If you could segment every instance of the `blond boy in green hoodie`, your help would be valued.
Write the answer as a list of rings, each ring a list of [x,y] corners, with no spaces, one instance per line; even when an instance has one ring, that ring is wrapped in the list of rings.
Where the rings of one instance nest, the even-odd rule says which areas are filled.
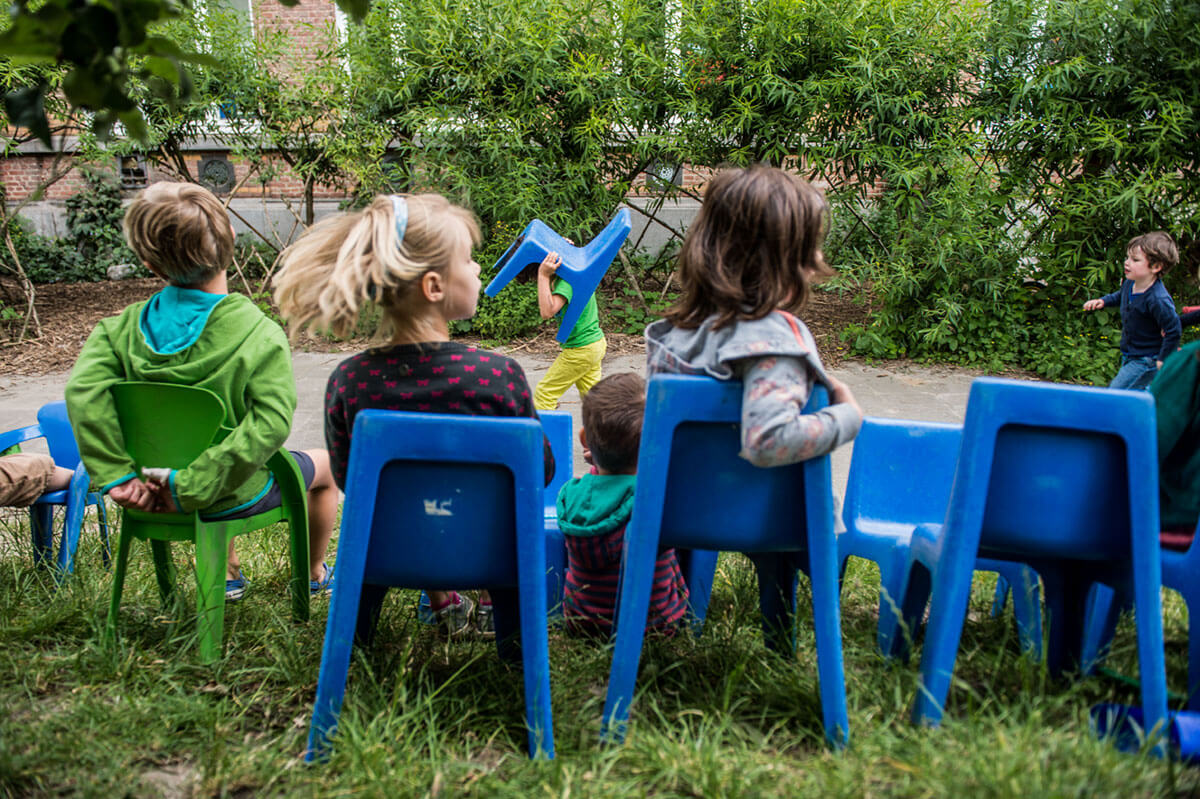
[[[264,463],[286,442],[297,400],[289,346],[283,330],[243,295],[228,293],[226,271],[233,257],[234,233],[224,207],[212,193],[194,184],[158,183],[143,191],[126,210],[124,229],[129,245],[148,268],[169,284],[147,301],[131,305],[116,316],[101,320],[91,333],[71,373],[66,390],[67,407],[83,461],[94,484],[122,506],[153,512],[200,512],[215,519],[245,517],[279,505],[279,490]],[[110,388],[116,383],[133,380],[203,387],[219,396],[230,434],[210,447],[183,470],[164,470],[147,480],[137,474],[122,441]],[[338,495],[325,449],[291,453],[304,475],[309,492],[310,587],[315,594],[328,589],[332,573],[324,560],[336,513]],[[232,542],[229,551],[226,600],[239,601],[247,587]]]

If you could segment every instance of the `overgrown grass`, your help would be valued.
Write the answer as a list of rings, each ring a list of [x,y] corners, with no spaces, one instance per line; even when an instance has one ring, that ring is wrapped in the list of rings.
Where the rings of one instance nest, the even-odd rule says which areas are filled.
[[[328,602],[316,602],[310,624],[291,623],[285,593],[286,545],[280,530],[244,540],[240,548],[252,591],[226,614],[226,657],[212,669],[198,665],[193,623],[161,616],[149,553],[135,549],[122,610],[120,644],[106,647],[101,638],[111,575],[100,566],[98,536],[88,520],[77,574],[56,592],[51,576],[33,565],[23,522],[0,522],[0,794],[8,796],[317,796],[823,796],[1111,796],[1191,794],[1200,783],[1195,773],[1147,756],[1121,755],[1088,733],[1087,710],[1096,701],[1138,702],[1137,692],[1112,680],[1052,681],[1040,666],[1020,656],[1012,619],[988,617],[992,582],[977,579],[946,720],[939,730],[913,727],[906,716],[917,682],[916,665],[889,665],[874,650],[878,576],[872,564],[852,561],[843,596],[843,629],[852,743],[846,753],[834,753],[823,743],[810,608],[802,586],[798,655],[786,660],[764,650],[758,630],[753,570],[740,555],[723,557],[704,637],[650,640],[645,649],[628,741],[623,747],[603,747],[597,739],[611,650],[552,632],[552,687],[558,760],[532,763],[525,756],[520,670],[499,661],[490,645],[477,640],[444,644],[415,620],[416,593],[392,591],[375,648],[355,657],[331,761],[312,767],[301,763],[317,676]],[[1166,620],[1170,680],[1179,689],[1186,678],[1186,613],[1172,594]],[[1132,626],[1121,627],[1110,666],[1126,673],[1137,673]],[[184,567],[187,548],[178,548],[175,562]],[[194,577],[181,567],[184,585]]]

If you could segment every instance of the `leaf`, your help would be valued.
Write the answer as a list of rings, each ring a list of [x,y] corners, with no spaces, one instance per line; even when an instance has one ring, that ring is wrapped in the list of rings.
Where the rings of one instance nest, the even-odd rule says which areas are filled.
[[[47,85],[44,80],[37,84],[7,93],[4,100],[6,114],[13,125],[27,129],[47,147],[51,147],[51,136],[44,106],[44,101]]]

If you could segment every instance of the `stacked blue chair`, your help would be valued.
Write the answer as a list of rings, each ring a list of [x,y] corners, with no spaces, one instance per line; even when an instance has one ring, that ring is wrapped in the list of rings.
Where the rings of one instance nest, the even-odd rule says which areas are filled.
[[[48,492],[39,497],[30,508],[31,533],[35,563],[46,563],[53,557],[53,511],[56,506],[65,506],[65,516],[56,565],[60,577],[72,573],[86,506],[95,505],[97,509],[105,563],[109,557],[106,510],[103,498],[99,493],[89,492],[90,479],[81,461],[67,415],[65,402],[57,401],[42,406],[37,413],[38,424],[0,433],[0,452],[35,438],[44,438],[56,465],[73,470],[74,474],[68,487],[60,491]]]
[[[1190,545],[1186,551],[1161,548],[1162,581],[1164,586],[1181,594],[1188,612],[1188,682],[1186,698],[1186,710],[1200,712],[1200,582],[1197,578],[1200,573],[1200,522]],[[1116,594],[1106,586],[1098,584],[1094,589],[1088,615],[1088,624],[1084,647],[1084,665],[1090,668],[1105,654],[1114,634],[1120,611],[1132,607],[1132,598],[1127,594]]]
[[[533,220],[492,267],[497,273],[485,290],[486,295],[492,298],[529,265],[540,263],[549,252],[557,252],[563,261],[555,273],[572,287],[572,300],[566,308],[556,338],[560,343],[566,341],[587,304],[587,299],[592,296],[632,228],[629,209],[621,209],[604,229],[587,245],[580,247],[572,244],[540,220]]]
[[[811,578],[819,678],[825,735],[835,745],[844,745],[848,735],[839,610],[837,546],[833,521],[833,500],[828,456],[789,466],[760,469],[739,458],[742,384],[702,377],[657,374],[649,382],[633,511],[626,529],[614,652],[602,725],[602,738],[613,741],[623,740],[632,701],[645,628],[655,561],[660,547],[682,547],[707,552],[728,550],[748,553],[758,570],[764,634],[769,647],[791,654],[794,648],[795,596],[798,568],[808,565]],[[805,410],[811,412],[825,406],[827,392],[818,387]]]
[[[529,751],[532,757],[554,757],[550,695],[545,566],[543,428],[537,420],[364,410],[356,416],[348,467],[337,563],[306,759],[320,757],[330,744],[343,700],[353,640],[369,641],[388,587],[443,589],[486,588],[492,595],[497,646],[502,657],[523,659]]]
[[[877,641],[881,653],[887,657],[906,656],[914,631],[901,625],[900,602],[906,591],[909,572],[909,551],[914,530],[921,524],[939,523],[945,518],[962,438],[962,425],[867,417],[855,441],[843,509],[844,533],[839,536],[839,552],[843,566],[850,555],[873,561],[879,565],[881,584]],[[998,572],[1006,585],[1010,579],[1014,587],[1014,612],[1023,649],[1038,658],[1041,648],[1041,609],[1037,575],[1025,564],[978,558],[974,570]]]
[[[574,457],[571,414],[564,411],[540,411],[539,416],[546,435],[550,442],[556,470],[551,482],[546,486],[543,496],[544,525],[546,538],[546,567],[547,605],[552,615],[560,614],[562,603],[567,563],[565,540],[558,527],[556,502],[560,488],[573,477]]]
[[[985,378],[974,381],[968,401],[962,444],[944,524],[920,525],[914,533],[908,582],[900,610],[912,628],[931,602],[921,662],[921,683],[913,709],[914,722],[939,723],[951,681],[976,559],[983,557],[1027,563],[1041,575],[1048,613],[1047,664],[1053,674],[1081,663],[1084,612],[1089,588],[1096,581],[1130,591],[1137,607],[1138,641],[1144,719],[1151,729],[1166,722],[1166,689],[1161,610],[1161,575],[1158,549],[1157,472],[1154,403],[1148,394]]]

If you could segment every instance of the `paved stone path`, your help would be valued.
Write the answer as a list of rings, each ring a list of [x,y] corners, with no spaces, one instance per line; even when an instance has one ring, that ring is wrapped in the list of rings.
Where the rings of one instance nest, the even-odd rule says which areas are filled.
[[[832,375],[848,384],[867,415],[930,421],[962,422],[970,385],[976,373],[954,368],[880,365],[849,361],[830,371]],[[324,447],[322,407],[325,383],[330,371],[348,354],[296,352],[294,356],[299,402],[288,446],[295,449]],[[32,377],[0,376],[0,431],[32,423],[41,404],[62,398],[67,373]],[[513,356],[522,364],[531,387],[543,376],[552,361],[551,357],[518,353]],[[852,446],[846,446],[834,453],[832,467],[835,492],[840,503],[846,480]],[[605,374],[644,370],[644,355],[637,353],[605,358]],[[580,407],[578,394],[573,388],[565,395],[560,408],[571,412],[578,430]],[[575,474],[583,473],[584,467],[580,451],[576,446]]]

